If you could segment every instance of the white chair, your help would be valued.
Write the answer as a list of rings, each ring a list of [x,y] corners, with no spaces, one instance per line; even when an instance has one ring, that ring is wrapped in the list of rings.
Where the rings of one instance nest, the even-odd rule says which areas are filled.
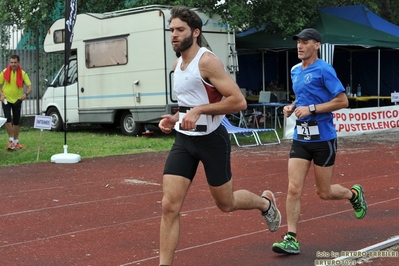
[[[270,101],[271,96],[271,92],[269,91],[261,91],[259,94],[259,98],[258,102],[261,103],[269,103]]]
[[[263,120],[264,125],[265,125],[267,116],[266,111],[266,107],[263,107],[263,110],[261,111],[256,110],[256,108],[253,109],[250,120],[254,122],[254,123],[259,129],[259,123],[261,123],[261,121],[258,122],[258,116],[262,115],[262,119],[259,119],[259,120]],[[260,91],[259,96],[258,103],[270,103],[271,93],[270,91]]]
[[[230,115],[233,120],[238,120],[238,127],[243,127],[247,128],[248,127],[247,120],[243,111],[238,111],[240,112],[236,113]],[[240,88],[240,90],[244,97],[248,96],[247,95],[247,89],[245,88]]]

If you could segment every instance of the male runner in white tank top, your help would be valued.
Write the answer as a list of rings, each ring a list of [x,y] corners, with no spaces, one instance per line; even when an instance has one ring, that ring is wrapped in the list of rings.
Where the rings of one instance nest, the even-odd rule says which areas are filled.
[[[280,213],[275,204],[275,198],[272,192],[267,190],[260,196],[246,190],[233,191],[233,187],[230,160],[231,145],[227,131],[220,123],[225,114],[233,113],[246,109],[246,101],[235,82],[226,72],[222,63],[215,55],[205,48],[201,48],[198,44],[202,28],[201,18],[193,11],[184,7],[174,7],[171,11],[170,26],[172,46],[175,52],[181,54],[174,64],[174,91],[178,97],[179,112],[174,115],[163,115],[158,127],[165,133],[170,133],[174,127],[176,131],[176,138],[165,165],[163,179],[162,215],[160,227],[160,265],[172,265],[179,238],[179,214],[188,190],[197,170],[199,160],[203,163],[210,192],[218,208],[224,212],[231,212],[237,210],[245,210],[258,209],[265,218],[270,231],[275,232],[279,227],[281,219]]]

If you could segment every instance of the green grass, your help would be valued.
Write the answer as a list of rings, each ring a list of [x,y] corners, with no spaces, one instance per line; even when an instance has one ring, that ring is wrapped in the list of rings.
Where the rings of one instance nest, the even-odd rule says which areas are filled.
[[[174,141],[175,133],[167,134],[163,134],[155,125],[148,128],[155,133],[150,136],[135,136],[131,137],[122,135],[118,129],[112,130],[105,130],[100,127],[91,126],[74,128],[66,133],[66,141],[68,148],[68,153],[78,154],[83,158],[103,157],[105,156],[129,154],[148,152],[166,151],[170,149]],[[56,132],[45,130],[41,131],[32,127],[21,126],[19,140],[27,149],[25,150],[7,151],[6,146],[9,139],[4,126],[0,130],[0,143],[4,143],[3,147],[0,145],[0,166],[24,164],[24,163],[51,162],[51,156],[64,152],[65,132]],[[238,138],[241,144],[253,142],[253,138],[243,136]],[[272,140],[272,133],[260,133],[262,141]],[[279,136],[282,137],[282,129],[278,129]],[[232,146],[236,145],[232,138]]]
[[[277,139],[274,132],[263,132],[258,134],[263,144],[267,144],[268,142],[273,143],[277,142]],[[247,134],[243,135],[237,135],[237,139],[238,139],[240,145],[251,144],[255,144],[256,142],[254,138],[251,134]],[[282,140],[283,132],[283,130],[281,129],[276,129],[277,133],[280,139],[280,141]],[[231,142],[233,146],[237,144],[236,143],[233,137],[231,137]]]
[[[105,130],[100,127],[84,127],[82,128],[76,128],[66,133],[66,142],[68,146],[67,153],[79,154],[83,159],[88,158],[147,152],[154,152],[168,150],[172,146],[174,138],[174,134],[168,135],[164,134],[157,128],[151,128],[155,133],[151,136],[137,136],[131,137],[122,135],[118,130]],[[3,126],[0,130],[0,143],[4,143],[3,147],[0,146],[0,166],[39,162],[49,162],[52,155],[64,152],[65,132],[56,132],[45,130],[41,131],[32,127],[21,127],[19,141],[28,149],[24,150],[6,151],[6,145],[8,140],[8,136]]]

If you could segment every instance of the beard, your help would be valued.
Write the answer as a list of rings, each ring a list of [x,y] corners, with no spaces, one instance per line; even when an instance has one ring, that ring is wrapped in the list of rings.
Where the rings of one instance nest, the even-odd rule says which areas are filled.
[[[180,53],[186,50],[192,46],[193,44],[193,34],[190,35],[190,36],[184,39],[183,40],[179,46],[174,46],[173,48],[176,53]]]

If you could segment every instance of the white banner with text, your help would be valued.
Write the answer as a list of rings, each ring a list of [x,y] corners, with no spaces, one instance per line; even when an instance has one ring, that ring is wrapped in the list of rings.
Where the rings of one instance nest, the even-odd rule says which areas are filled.
[[[399,105],[394,105],[390,106],[363,108],[347,109],[343,109],[333,112],[334,118],[334,124],[338,137],[377,133],[388,131],[399,131]],[[284,139],[292,139],[293,132],[297,116],[293,115],[289,118],[285,118]]]

